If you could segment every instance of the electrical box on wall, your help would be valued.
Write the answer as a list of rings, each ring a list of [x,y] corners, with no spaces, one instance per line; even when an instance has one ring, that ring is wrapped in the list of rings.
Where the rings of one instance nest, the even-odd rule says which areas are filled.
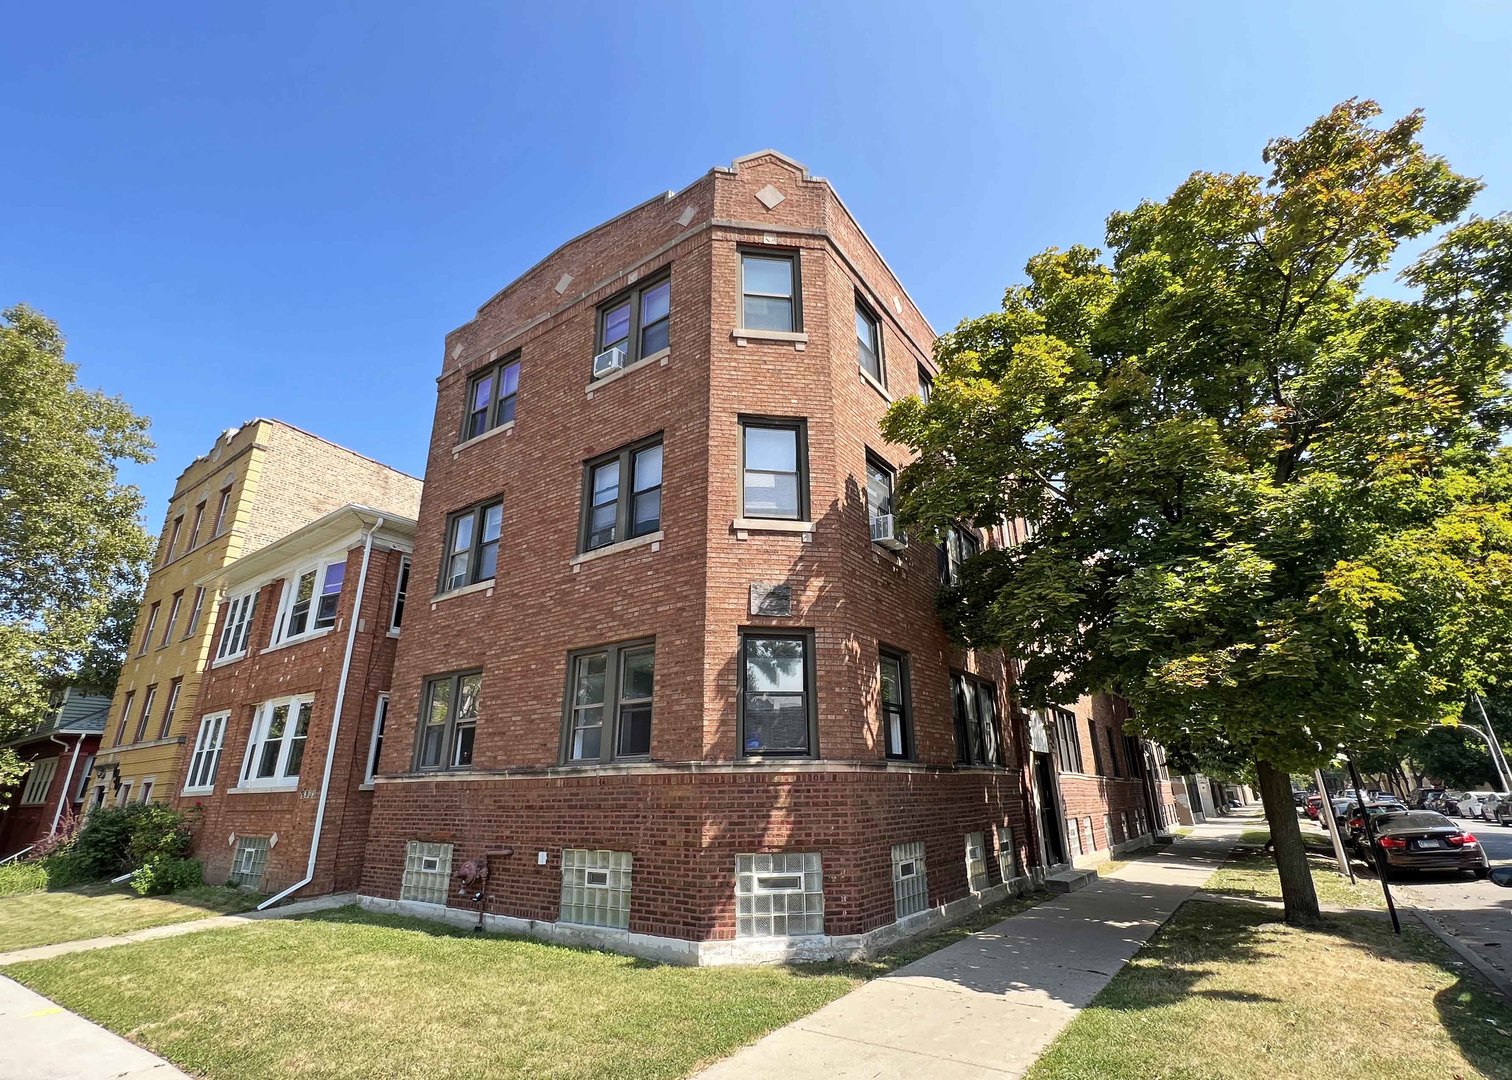
[[[538,865],[545,866],[548,862],[548,853],[544,850],[538,852],[538,857],[537,859]]]

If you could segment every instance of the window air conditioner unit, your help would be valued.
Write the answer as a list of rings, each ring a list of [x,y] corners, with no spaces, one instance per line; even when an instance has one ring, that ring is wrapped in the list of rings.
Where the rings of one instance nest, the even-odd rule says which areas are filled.
[[[873,542],[895,551],[900,550],[905,546],[905,541],[896,529],[894,515],[887,514],[872,516],[871,523],[871,537]]]
[[[593,374],[595,378],[601,378],[624,368],[626,359],[626,351],[618,346],[614,346],[596,355],[593,361]]]

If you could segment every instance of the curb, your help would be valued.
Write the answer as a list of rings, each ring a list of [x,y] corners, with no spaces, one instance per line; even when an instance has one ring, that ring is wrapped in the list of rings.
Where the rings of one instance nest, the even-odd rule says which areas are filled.
[[[1505,999],[1512,1003],[1512,980],[1487,963],[1482,957],[1421,908],[1413,905],[1407,908],[1425,927],[1469,965]]]

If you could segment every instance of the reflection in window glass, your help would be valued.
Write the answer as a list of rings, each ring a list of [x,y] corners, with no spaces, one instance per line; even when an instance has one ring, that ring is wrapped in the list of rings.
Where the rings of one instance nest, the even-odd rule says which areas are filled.
[[[806,679],[806,638],[764,637],[751,635],[744,638],[743,691],[744,750],[748,753],[808,753],[808,699]]]

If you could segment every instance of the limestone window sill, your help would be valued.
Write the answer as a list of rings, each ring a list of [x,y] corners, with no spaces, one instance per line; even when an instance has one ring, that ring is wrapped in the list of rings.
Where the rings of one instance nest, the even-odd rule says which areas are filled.
[[[435,594],[431,601],[433,607],[435,603],[474,593],[483,592],[491,594],[496,580],[491,578],[452,590]]]
[[[670,362],[670,349],[668,348],[641,358],[622,368],[605,376],[592,380],[585,388],[585,396],[591,400],[597,390],[634,372],[655,364],[664,367]]]
[[[569,564],[575,571],[583,564],[626,551],[648,546],[654,551],[658,551],[664,538],[664,531],[658,531],[579,554],[569,559]]]
[[[741,328],[737,328],[731,331],[731,337],[738,347],[745,347],[752,341],[761,342],[790,343],[796,351],[805,351],[809,339],[807,333]]]
[[[885,387],[867,371],[858,365],[858,372],[864,382],[874,390],[887,402],[891,404],[894,400]]]
[[[478,444],[500,434],[506,434],[514,428],[516,421],[510,420],[479,435],[455,444],[451,451],[454,458],[463,450]]]
[[[801,521],[782,519],[771,519],[739,517],[733,520],[731,528],[738,540],[748,540],[750,533],[778,533],[801,534],[804,543],[810,542],[815,531],[815,523],[811,521]]]

